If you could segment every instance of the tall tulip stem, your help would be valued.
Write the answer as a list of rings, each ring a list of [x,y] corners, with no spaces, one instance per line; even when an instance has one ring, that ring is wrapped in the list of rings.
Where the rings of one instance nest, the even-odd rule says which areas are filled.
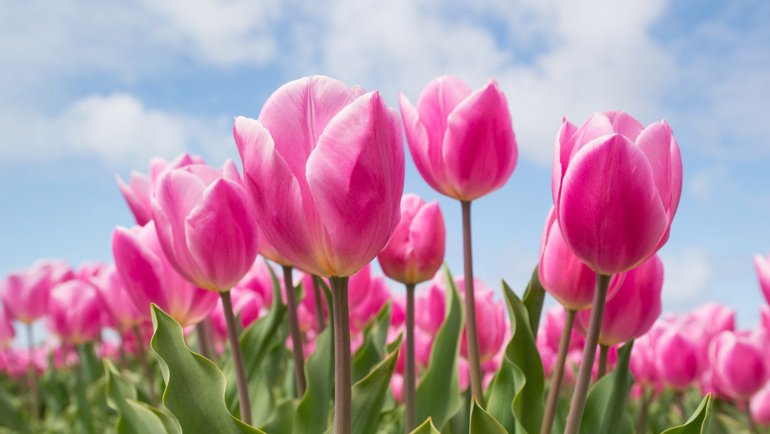
[[[404,379],[406,415],[405,423],[406,433],[410,433],[416,426],[416,404],[415,399],[416,379],[414,325],[415,284],[406,284],[406,352],[405,356],[406,360],[405,373]]]
[[[335,409],[334,418],[335,434],[350,434],[352,429],[351,421],[352,415],[352,380],[350,346],[350,327],[348,297],[348,277],[331,277],[330,281],[332,289],[333,327],[334,334],[335,398]]]
[[[576,313],[574,310],[565,308],[565,321],[560,340],[556,361],[554,367],[543,420],[540,433],[543,434],[550,434],[551,432],[558,402],[561,383],[563,378],[565,363],[569,348],[574,321]]]
[[[298,397],[303,397],[306,386],[304,366],[303,340],[299,325],[297,310],[297,306],[293,282],[293,267],[289,266],[283,266],[283,273],[287,304],[288,317],[290,333],[291,337],[295,371],[296,390]]]
[[[609,283],[611,276],[597,273],[596,284],[591,314],[584,349],[568,415],[567,422],[565,429],[565,434],[576,434],[579,432],[585,406],[588,389],[591,380],[591,376],[596,352]]]
[[[609,351],[609,347],[605,345],[600,345],[600,352],[599,357],[597,377],[602,378],[607,372],[608,355]]]
[[[29,357],[27,373],[28,377],[30,400],[31,417],[34,422],[38,419],[38,385],[37,372],[35,367],[33,327],[31,323],[26,324],[28,357]]]
[[[242,354],[237,330],[236,321],[232,306],[230,290],[225,292],[220,292],[220,295],[226,320],[233,361],[235,369],[240,408],[240,414],[241,420],[247,424],[251,424],[251,407],[248,392],[248,386],[245,374]]]
[[[204,320],[199,322],[195,327],[196,335],[198,343],[198,348],[200,351],[201,355],[210,360],[212,360],[212,350],[209,344],[209,340],[207,335],[206,324],[206,320]]]
[[[135,325],[132,329],[135,341],[135,349],[138,360],[144,372],[146,380],[147,380],[150,399],[153,404],[157,403],[157,397],[155,389],[155,383],[153,371],[145,351],[144,344],[144,340],[139,326]]]
[[[483,391],[480,362],[476,316],[473,272],[472,253],[471,224],[471,201],[461,201],[462,211],[463,239],[464,267],[464,295],[466,315],[466,326],[465,330],[466,334],[468,353],[471,388],[473,396],[480,405],[484,408]]]
[[[318,329],[318,333],[324,330],[326,326],[325,323],[323,305],[323,297],[318,280],[320,277],[313,275],[312,281],[313,285],[313,289],[315,302],[316,316]]]
[[[649,391],[647,387],[643,385],[641,389],[640,400],[640,406],[637,420],[636,431],[637,434],[645,434],[647,430],[646,431],[646,426],[648,409],[651,397],[651,391]]]

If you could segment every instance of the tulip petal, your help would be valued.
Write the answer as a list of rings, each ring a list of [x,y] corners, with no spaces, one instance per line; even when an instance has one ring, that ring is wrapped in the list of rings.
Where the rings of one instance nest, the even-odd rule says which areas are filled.
[[[658,122],[650,125],[642,131],[636,141],[637,146],[644,152],[653,172],[656,187],[659,192],[664,207],[668,212],[675,201],[678,205],[678,195],[681,191],[681,163],[678,169],[674,167],[672,141],[672,133],[670,127],[664,122]],[[677,186],[674,182],[678,172],[680,178]],[[668,213],[672,218],[676,207]]]
[[[559,224],[564,238],[578,257],[595,271],[610,275],[628,270],[654,253],[666,229],[668,220],[655,187],[652,170],[643,152],[625,137],[617,134],[593,140],[581,148],[572,158],[564,176],[559,207]]]
[[[329,124],[319,140],[318,145],[307,161],[307,179],[318,209],[319,215],[327,232],[331,255],[326,257],[333,263],[327,264],[327,275],[348,276],[373,259],[386,245],[389,237],[400,219],[399,204],[403,191],[404,173],[404,159],[401,130],[396,114],[386,107],[378,93],[372,92],[359,98],[340,112]]]
[[[643,125],[634,118],[625,112],[618,110],[614,111],[609,111],[604,114],[608,119],[612,125],[613,131],[624,136],[633,142],[637,140],[637,138],[643,129]]]
[[[150,304],[154,302],[165,309],[168,305],[160,278],[162,266],[157,258],[142,246],[137,233],[121,227],[117,227],[113,234],[112,245],[115,262],[121,266],[117,269],[126,287],[127,291],[137,310],[145,319],[150,320]],[[147,224],[152,225],[152,221]]]
[[[430,148],[434,153],[431,159],[434,163],[439,157],[448,125],[448,118],[458,105],[472,93],[472,89],[460,79],[449,76],[442,76],[430,82],[425,88],[418,99],[416,108],[428,134]]]
[[[417,111],[407,98],[402,94],[399,99],[399,104],[408,146],[414,163],[421,175],[432,188],[441,193],[452,197],[456,194],[447,178],[443,160],[440,150],[440,145],[433,147],[428,136],[428,132],[421,120]]]
[[[515,168],[518,154],[510,115],[505,97],[493,80],[484,88],[474,92],[459,104],[449,116],[442,149],[447,173],[461,200],[473,200],[503,186]]]
[[[574,142],[574,137],[577,130],[576,126],[563,118],[561,127],[557,135],[555,144],[552,168],[552,193],[553,201],[558,213],[558,205],[562,181],[564,173],[568,164]]]
[[[192,256],[202,269],[201,275],[206,276],[207,285],[198,285],[210,290],[225,291],[232,289],[248,271],[256,258],[258,248],[255,217],[244,192],[237,184],[220,178],[206,190],[203,200],[193,209],[186,221],[187,242]]]

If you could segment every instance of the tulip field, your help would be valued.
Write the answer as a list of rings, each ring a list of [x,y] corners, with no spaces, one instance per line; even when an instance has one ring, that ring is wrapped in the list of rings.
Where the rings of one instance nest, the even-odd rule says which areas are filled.
[[[326,76],[309,76],[283,84],[261,103],[261,110],[232,120],[233,146],[241,158],[214,168],[197,155],[184,154],[171,161],[157,158],[117,186],[136,220],[135,227],[115,226],[111,241],[113,261],[75,266],[49,258],[5,275],[0,283],[0,433],[176,433],[361,434],[411,433],[536,434],[713,434],[770,433],[770,308],[764,306],[761,325],[751,330],[738,329],[732,307],[712,302],[678,315],[661,313],[665,266],[657,254],[669,240],[682,193],[682,158],[673,127],[663,120],[645,126],[624,111],[597,112],[587,119],[565,120],[553,134],[552,207],[543,220],[539,257],[526,287],[513,287],[506,281],[485,282],[474,277],[473,202],[504,187],[517,166],[518,147],[505,90],[493,79],[478,90],[451,76],[438,77],[426,85],[414,103],[403,93],[394,109],[380,95]],[[403,190],[407,157],[437,196],[425,198]],[[462,233],[463,269],[449,269],[445,261],[447,232]],[[462,214],[462,227],[447,226],[437,195],[453,199]],[[770,257],[755,257],[760,290],[770,300]]]

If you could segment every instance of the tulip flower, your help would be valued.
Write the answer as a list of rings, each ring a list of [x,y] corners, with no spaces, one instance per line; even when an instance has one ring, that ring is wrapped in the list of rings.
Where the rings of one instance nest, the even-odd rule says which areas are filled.
[[[702,369],[697,344],[679,328],[670,328],[657,339],[656,346],[656,367],[659,378],[668,385],[676,389],[684,389],[694,382],[700,376]]]
[[[144,315],[138,310],[117,271],[114,265],[106,265],[98,271],[98,273],[87,280],[95,287],[99,299],[104,309],[112,319],[112,324],[117,331],[122,335],[128,332],[145,320]]]
[[[0,309],[0,354],[5,349],[10,347],[15,337],[15,331],[12,320],[6,312],[2,309]]]
[[[61,282],[74,278],[74,273],[70,267],[62,261],[48,260],[43,260],[35,263],[30,268],[9,274],[3,283],[0,292],[5,310],[10,317],[23,323],[29,325],[47,313],[48,301],[52,287]]]
[[[431,81],[422,92],[415,108],[403,94],[400,98],[400,107],[408,145],[418,171],[430,186],[438,192],[461,202],[463,221],[464,274],[469,280],[468,290],[465,294],[465,306],[470,355],[470,376],[473,396],[483,407],[483,391],[478,346],[477,325],[475,316],[473,280],[471,229],[471,202],[500,188],[506,183],[515,168],[518,152],[507,102],[505,96],[494,80],[481,89],[474,91],[458,78],[444,76]]]
[[[744,401],[749,399],[761,388],[767,378],[768,373],[764,360],[762,350],[755,345],[749,338],[730,331],[725,331],[716,336],[711,344],[709,353],[712,381],[716,390],[732,399],[739,401]]]
[[[750,417],[757,423],[763,426],[767,426],[770,425],[770,383],[766,383],[764,387],[751,398],[750,405]]]
[[[240,328],[245,329],[252,323],[263,315],[265,310],[265,301],[259,293],[237,286],[231,290],[232,305],[234,314],[240,319]],[[215,332],[222,338],[226,338],[228,333],[224,308],[220,301],[212,312],[211,317]]]
[[[194,286],[185,279],[172,267],[162,249],[153,222],[149,222],[146,226],[129,229],[118,227],[113,233],[112,246],[116,269],[122,280],[131,299],[139,312],[148,320],[150,319],[150,304],[155,303],[184,327],[196,324],[208,316],[217,303],[217,294]]]
[[[350,344],[348,320],[347,278],[372,260],[387,244],[400,218],[399,205],[405,176],[402,135],[397,115],[385,105],[377,92],[366,93],[359,87],[349,88],[342,83],[328,77],[312,76],[289,82],[272,94],[263,107],[258,120],[236,117],[234,135],[244,168],[244,181],[252,195],[257,219],[265,237],[281,255],[303,271],[331,278],[336,336],[341,337],[335,348],[335,427],[337,433],[349,433],[351,421]]]
[[[763,257],[757,254],[754,258],[754,263],[761,289],[766,301],[770,304],[770,255]]]
[[[88,282],[78,279],[74,279],[59,284],[52,289],[49,307],[48,328],[64,341],[72,345],[76,346],[99,339],[101,332],[101,303],[94,287]]]

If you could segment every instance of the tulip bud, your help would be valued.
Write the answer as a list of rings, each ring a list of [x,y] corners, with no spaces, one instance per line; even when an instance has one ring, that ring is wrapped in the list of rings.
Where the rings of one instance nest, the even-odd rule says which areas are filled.
[[[761,289],[766,301],[770,304],[770,255],[763,257],[757,254],[754,259],[754,263],[756,271],[759,281]]]
[[[101,304],[95,289],[90,283],[79,279],[73,279],[55,286],[51,292],[48,322],[48,328],[68,343],[72,345],[78,345],[99,339],[101,332]]]
[[[725,331],[716,336],[712,342],[709,351],[712,381],[716,390],[735,400],[746,400],[756,393],[763,385],[767,377],[767,369],[765,365],[762,351],[749,338],[729,331]]]
[[[685,389],[701,375],[701,368],[698,345],[679,328],[671,328],[656,340],[656,368],[660,380],[677,389]]]

